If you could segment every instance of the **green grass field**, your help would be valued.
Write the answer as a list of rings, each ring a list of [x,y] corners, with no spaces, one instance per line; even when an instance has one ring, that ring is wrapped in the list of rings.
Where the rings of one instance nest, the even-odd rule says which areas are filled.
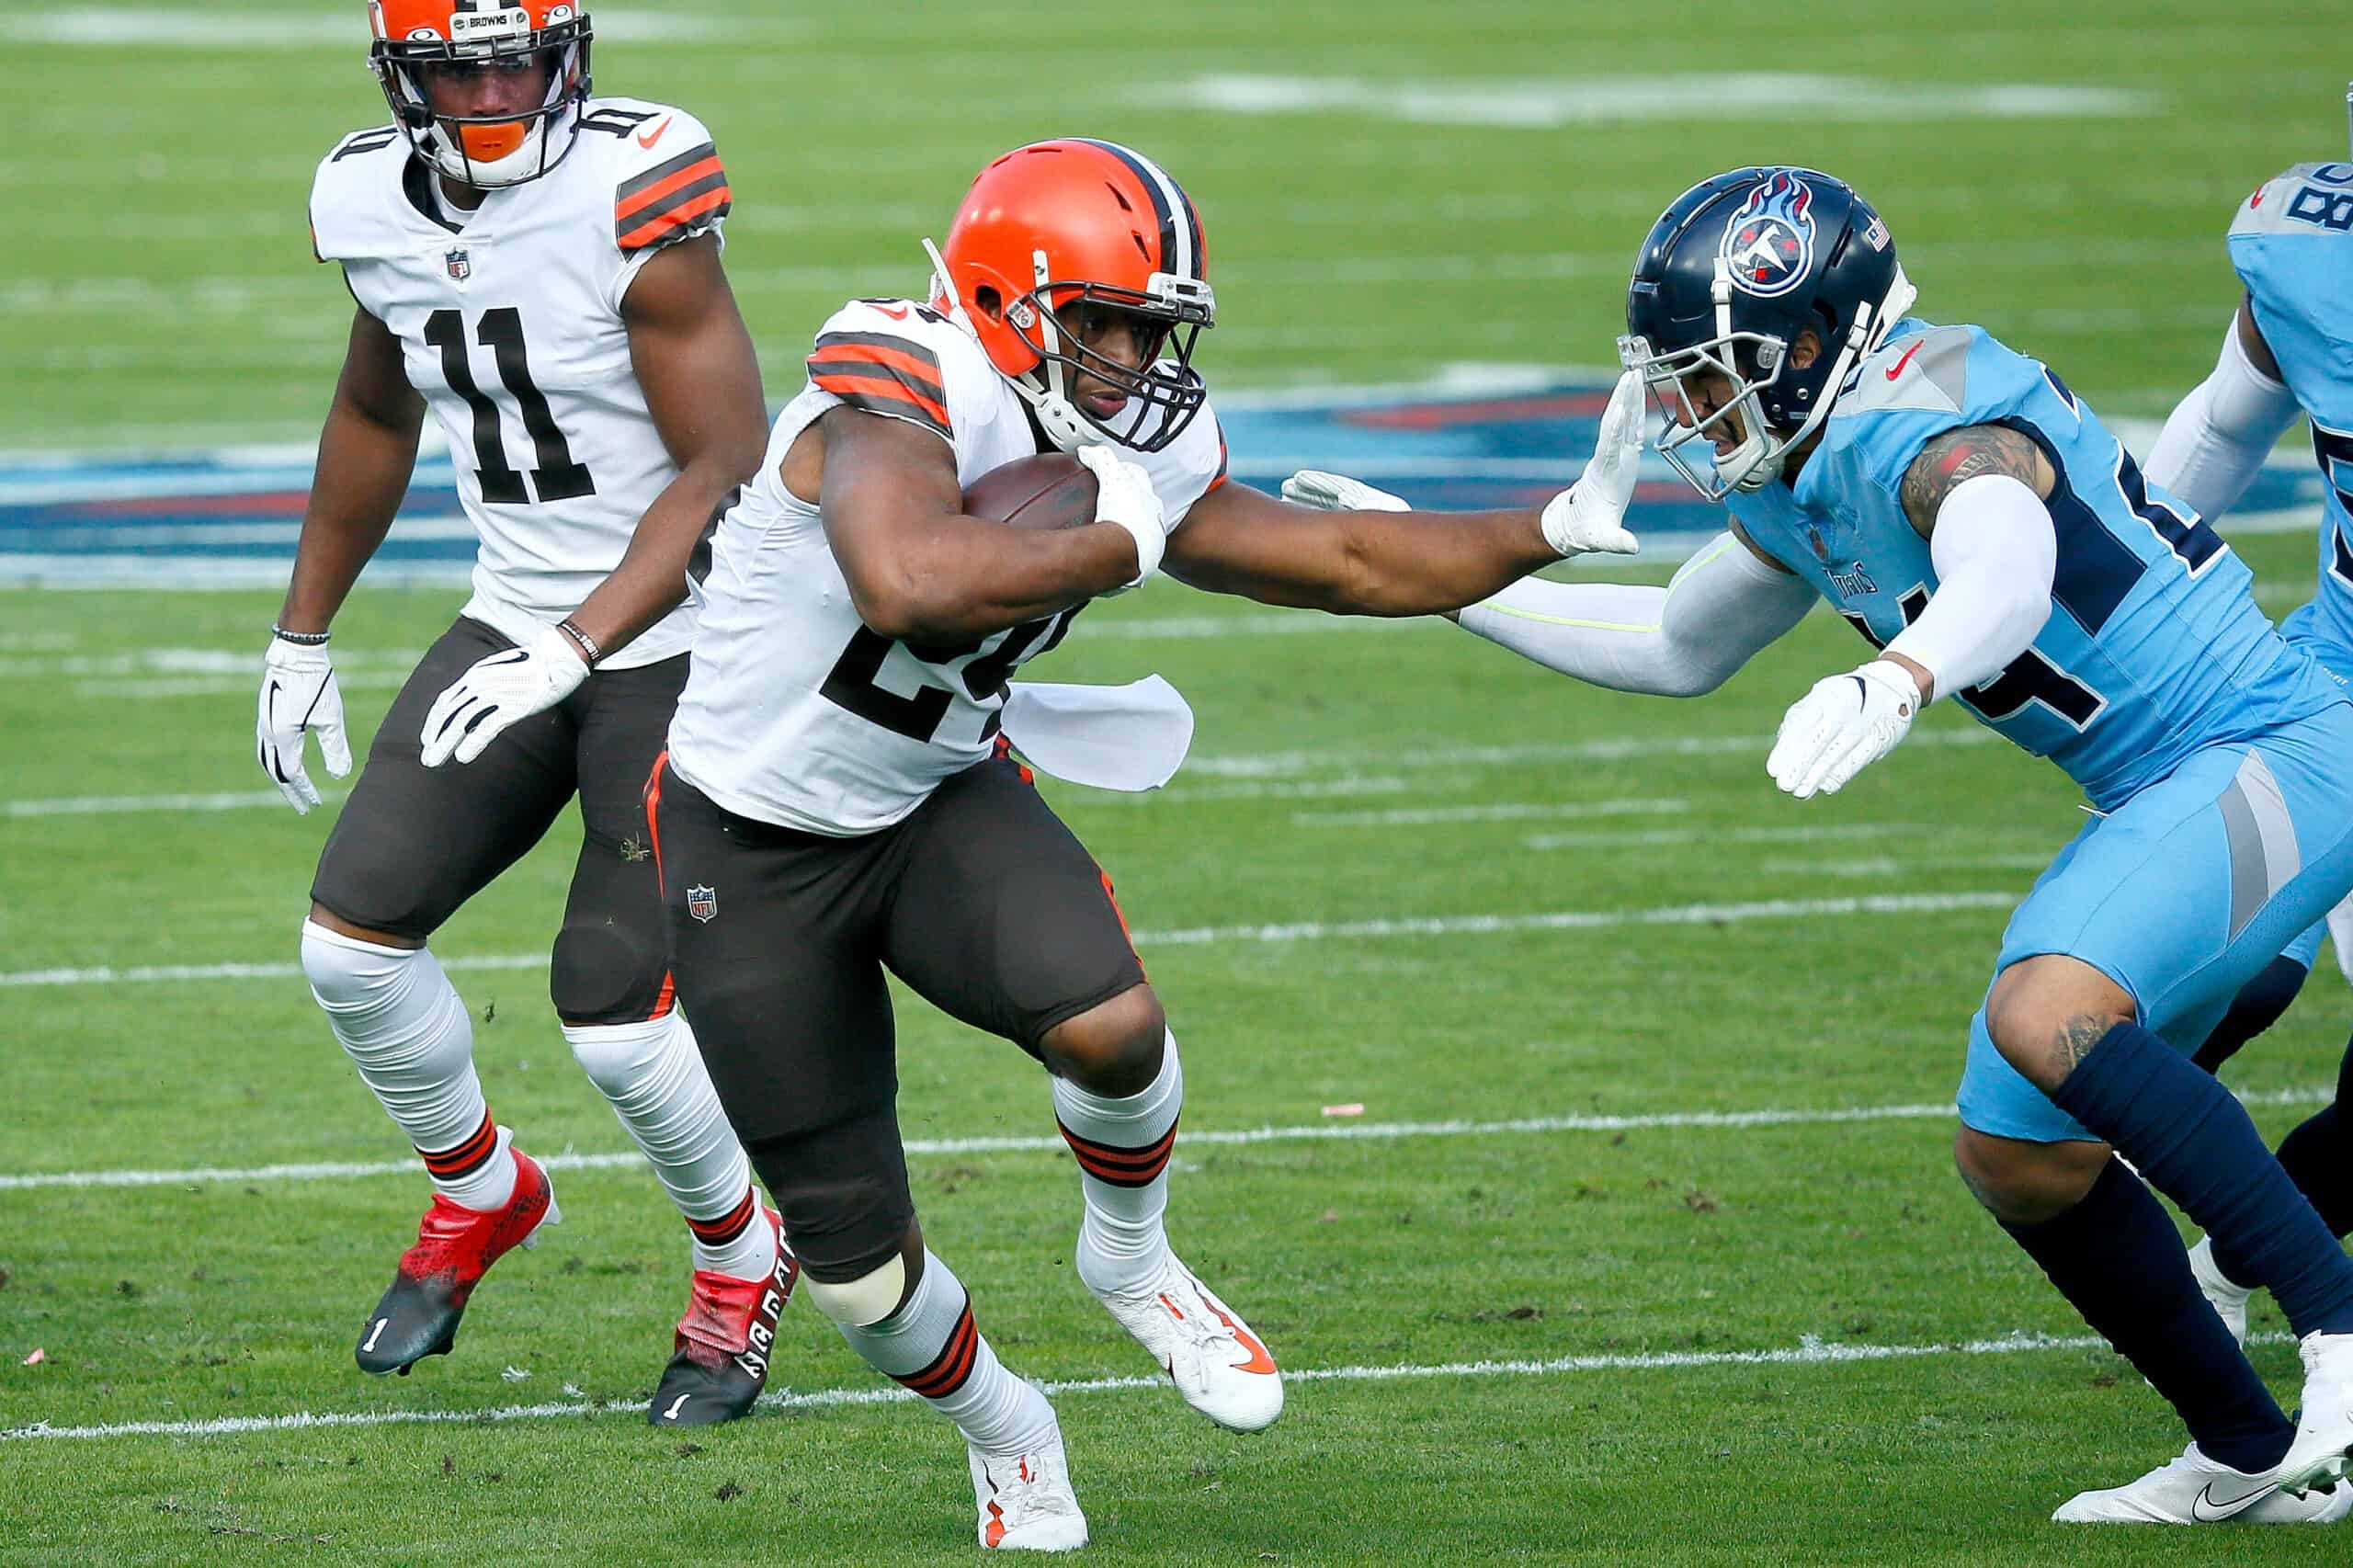
[[[1104,606],[1038,674],[1070,680],[1167,674],[1200,715],[1195,761],[1172,790],[1141,801],[1049,787],[1112,874],[1187,1053],[1189,1094],[1171,1220],[1179,1250],[1251,1319],[1296,1378],[1283,1424],[1242,1440],[1192,1416],[1068,1274],[1078,1193],[1035,1067],[911,1002],[901,1012],[902,1112],[926,1227],[1009,1365],[1052,1382],[1102,1562],[2341,1563],[2347,1537],[2255,1531],[2063,1533],[2044,1520],[2075,1490],[2129,1480],[2184,1441],[2171,1415],[1970,1202],[1950,1171],[1949,1100],[2006,908],[2080,821],[2067,783],[1940,708],[1896,756],[1826,802],[1784,801],[1761,768],[1781,708],[1858,646],[1819,615],[1711,700],[1678,705],[1580,689],[1435,622],[1368,628],[1210,600],[1169,585]],[[425,1199],[416,1174],[262,1173],[327,1161],[393,1165],[404,1153],[290,971],[324,821],[278,808],[95,812],[56,801],[255,790],[247,677],[174,675],[154,650],[257,654],[275,595],[0,591],[0,1427],[67,1430],[0,1439],[0,1562],[927,1562],[974,1551],[961,1441],[863,1368],[805,1306],[788,1313],[770,1410],[688,1442],[640,1416],[685,1293],[685,1239],[654,1183],[610,1160],[556,1170],[566,1221],[482,1288],[454,1356],[383,1383],[353,1369],[349,1342]],[[1188,5],[1140,40],[1063,11],[882,4],[841,10],[597,6],[602,86],[688,104],[715,128],[738,194],[727,260],[779,395],[810,332],[843,296],[909,288],[972,167],[1013,142],[1075,130],[1135,142],[1185,179],[1208,224],[1224,310],[1202,359],[1219,387],[1410,381],[1452,364],[1606,362],[1626,264],[1649,217],[1688,181],[1736,161],[1802,159],[1849,176],[1887,212],[1932,319],[1980,321],[2048,359],[2104,412],[2152,417],[2205,370],[2234,292],[2220,239],[2233,200],[2286,163],[2339,152],[2344,62],[2312,45],[2308,6],[1996,6],[1913,18],[1855,3],[1684,19],[1589,5]],[[251,48],[57,43],[75,12],[0,3],[0,74],[28,106],[0,175],[49,233],[0,283],[0,449],[118,449],[305,437],[326,400],[350,304],[301,232],[310,165],[341,130],[382,120],[350,5],[145,12]],[[435,939],[472,1005],[491,1100],[535,1152],[609,1156],[627,1145],[557,1033],[540,970],[577,837],[569,823]],[[2274,1135],[2317,1104],[2344,1041],[2346,998],[2326,967],[2295,1013],[2232,1070]],[[461,596],[362,589],[336,627],[357,740]],[[1210,75],[1344,79],[1367,108],[1249,116],[1176,101]],[[1463,124],[1465,100],[1540,106],[1561,84],[1636,78],[1615,120]],[[1838,75],[1848,88],[1640,118],[1712,72]],[[2096,114],[1989,118],[1949,94],[2004,84],[2127,92]],[[2306,539],[2240,539],[2275,614],[2310,592]],[[2267,1306],[2257,1363],[2292,1400],[2296,1360]],[[1434,95],[1424,120],[1381,107],[1412,88]],[[300,42],[330,12],[355,41]]]

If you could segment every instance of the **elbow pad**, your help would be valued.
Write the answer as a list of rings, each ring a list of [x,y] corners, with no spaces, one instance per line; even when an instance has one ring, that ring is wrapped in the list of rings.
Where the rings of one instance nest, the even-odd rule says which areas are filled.
[[[2049,619],[2056,561],[2055,528],[2047,506],[2029,486],[2007,475],[1984,473],[1955,487],[1940,506],[1929,543],[1939,584],[1920,617],[1888,644],[1887,652],[1905,655],[1929,671],[1937,698],[1990,680],[2028,648]]]

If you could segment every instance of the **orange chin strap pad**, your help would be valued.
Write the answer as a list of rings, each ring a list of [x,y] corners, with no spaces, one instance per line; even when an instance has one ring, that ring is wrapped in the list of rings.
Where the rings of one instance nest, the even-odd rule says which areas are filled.
[[[460,142],[467,156],[475,162],[492,163],[511,155],[522,147],[528,133],[528,122],[518,120],[484,125],[472,124],[457,126]]]

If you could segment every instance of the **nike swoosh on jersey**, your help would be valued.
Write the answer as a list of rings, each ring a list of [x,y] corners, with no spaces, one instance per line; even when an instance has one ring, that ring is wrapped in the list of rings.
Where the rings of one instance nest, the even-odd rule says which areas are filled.
[[[1886,373],[1887,379],[1891,381],[1897,380],[1920,347],[1920,343],[1915,342]]]
[[[636,138],[638,145],[642,149],[651,150],[661,140],[675,117],[666,117],[649,132],[640,133]]]
[[[2214,1483],[2210,1482],[2192,1501],[2191,1509],[2192,1518],[2200,1522],[2219,1522],[2234,1517],[2277,1490],[2276,1483],[2267,1483],[2257,1485],[2242,1495],[2229,1498],[2215,1498]]]

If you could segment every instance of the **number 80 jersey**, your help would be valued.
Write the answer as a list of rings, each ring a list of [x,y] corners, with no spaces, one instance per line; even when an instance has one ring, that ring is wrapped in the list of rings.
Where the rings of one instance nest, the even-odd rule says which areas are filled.
[[[785,488],[780,468],[797,436],[836,405],[913,423],[946,442],[962,489],[989,471],[1041,450],[1024,405],[972,335],[926,305],[901,299],[851,302],[824,324],[808,361],[809,384],[779,415],[759,472],[712,536],[692,666],[669,732],[670,766],[688,783],[734,814],[837,838],[881,831],[906,817],[942,781],[990,755],[1012,669],[1059,643],[1077,609],[960,642],[921,646],[888,640],[861,623],[816,506]],[[1157,453],[1119,449],[1149,474],[1170,527],[1225,477],[1225,451],[1213,409],[1204,406],[1173,442]]]
[[[634,373],[621,303],[643,264],[669,244],[719,228],[732,196],[710,133],[693,117],[665,105],[604,97],[587,104],[571,151],[538,180],[489,191],[472,212],[450,209],[396,126],[348,135],[318,166],[309,210],[318,259],[341,263],[353,297],[400,341],[405,371],[449,439],[462,506],[481,540],[466,613],[519,642],[575,608],[620,560],[643,513],[677,474]],[[684,653],[693,635],[692,612],[682,608],[608,660],[614,668],[641,666]]]

